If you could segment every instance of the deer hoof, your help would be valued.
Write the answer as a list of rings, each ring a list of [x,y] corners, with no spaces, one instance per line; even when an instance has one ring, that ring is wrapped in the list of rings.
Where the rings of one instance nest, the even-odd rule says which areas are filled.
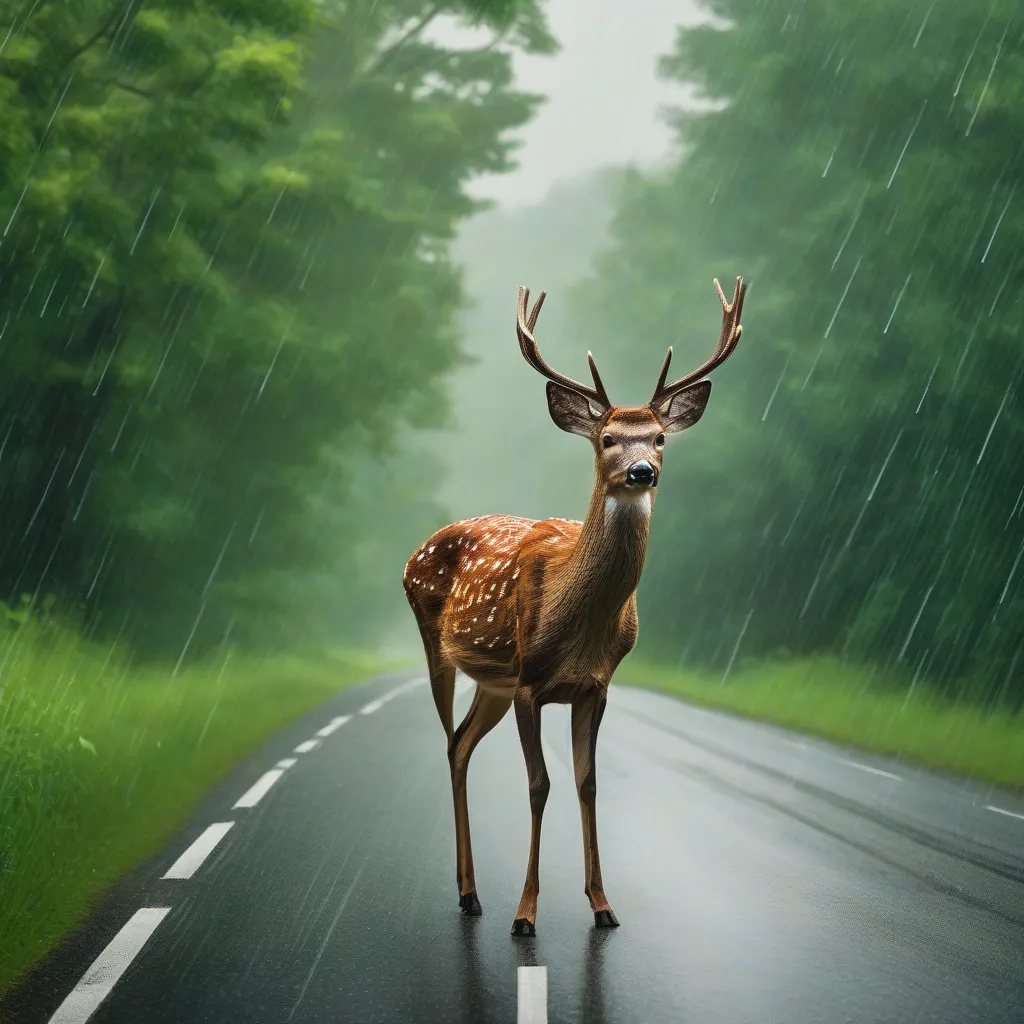
[[[527,937],[532,937],[536,935],[536,931],[535,924],[524,918],[517,918],[514,922],[511,932],[512,936]]]
[[[482,916],[482,908],[476,893],[472,892],[460,896],[459,904],[463,914],[473,917]]]
[[[611,909],[594,912],[595,922],[595,927],[600,928],[610,928],[619,927],[619,922]]]

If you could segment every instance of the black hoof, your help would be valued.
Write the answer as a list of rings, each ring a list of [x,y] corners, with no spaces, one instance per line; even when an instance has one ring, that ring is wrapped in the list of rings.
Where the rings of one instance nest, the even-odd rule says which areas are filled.
[[[533,923],[524,918],[517,918],[514,922],[511,933],[513,936],[528,937],[532,937],[536,935],[536,929]]]
[[[615,915],[611,910],[595,911],[595,926],[598,928],[610,928],[619,927],[619,923]]]
[[[476,917],[482,915],[482,908],[476,893],[472,892],[460,896],[459,905],[464,915]]]

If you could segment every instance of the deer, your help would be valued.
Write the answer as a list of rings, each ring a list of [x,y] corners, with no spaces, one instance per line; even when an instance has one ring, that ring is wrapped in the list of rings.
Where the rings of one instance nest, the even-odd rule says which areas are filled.
[[[433,699],[446,735],[455,818],[456,874],[461,912],[474,918],[482,913],[475,880],[467,797],[467,771],[474,749],[513,707],[528,778],[531,833],[526,880],[512,928],[512,936],[536,936],[542,818],[550,786],[541,739],[541,711],[546,703],[570,704],[572,757],[583,832],[585,887],[597,929],[620,926],[606,895],[600,866],[596,814],[596,746],[613,673],[638,640],[637,588],[641,578],[667,434],[683,431],[702,419],[712,388],[705,376],[728,359],[739,343],[745,284],[739,276],[731,303],[714,280],[722,308],[721,334],[712,356],[695,370],[667,383],[673,349],[669,347],[651,401],[635,409],[611,404],[591,352],[587,353],[593,387],[560,374],[545,362],[533,333],[547,292],[542,291],[528,314],[529,288],[519,287],[516,331],[525,361],[547,380],[546,395],[549,415],[559,429],[589,439],[594,451],[595,478],[586,518],[581,521],[552,518],[537,521],[509,515],[486,515],[455,522],[435,532],[407,561],[402,582],[422,639]],[[476,684],[471,704],[459,727],[452,727],[457,669]]]

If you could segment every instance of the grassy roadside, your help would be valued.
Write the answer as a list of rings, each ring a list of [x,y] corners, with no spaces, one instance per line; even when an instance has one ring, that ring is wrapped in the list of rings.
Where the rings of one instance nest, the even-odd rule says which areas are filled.
[[[697,704],[726,710],[748,717],[760,719],[877,753],[898,756],[905,760],[1022,789],[1024,785],[1024,718],[1014,719],[1002,712],[987,714],[980,709],[947,702],[921,688],[910,693],[885,684],[868,668],[830,658],[810,658],[756,663],[733,671],[723,686],[720,675],[668,668],[643,662],[624,665],[615,681],[671,693]]]
[[[31,625],[0,634],[0,994],[84,917],[103,889],[134,864],[159,849],[218,778],[282,724],[297,717],[345,685],[385,667],[367,655],[343,651],[317,657],[258,659],[225,652],[214,662],[182,668],[132,668],[114,652],[93,647],[68,631]]]

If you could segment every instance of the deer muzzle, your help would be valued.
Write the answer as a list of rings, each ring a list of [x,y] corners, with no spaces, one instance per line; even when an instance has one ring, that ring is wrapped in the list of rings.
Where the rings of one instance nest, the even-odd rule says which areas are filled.
[[[626,485],[633,487],[657,487],[657,473],[653,466],[646,460],[641,460],[630,465],[626,474]]]

